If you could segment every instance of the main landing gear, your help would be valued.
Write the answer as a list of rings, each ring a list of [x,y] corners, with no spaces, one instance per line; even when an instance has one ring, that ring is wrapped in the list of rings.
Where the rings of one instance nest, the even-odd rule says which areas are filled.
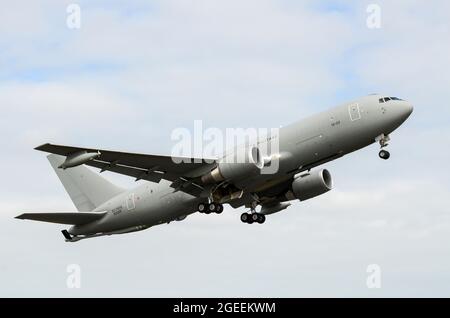
[[[251,213],[243,213],[241,216],[241,221],[244,223],[250,224],[257,223],[262,224],[265,222],[266,218],[264,214],[258,213],[256,211],[256,206],[258,205],[258,201],[254,201],[251,206]]]
[[[262,224],[265,222],[266,218],[264,214],[254,212],[252,213],[243,213],[241,216],[241,221],[244,223],[250,224],[257,223]]]
[[[221,214],[223,211],[223,205],[219,203],[216,203],[212,202],[210,203],[199,203],[198,206],[198,212],[208,214],[212,213]]]
[[[381,149],[379,153],[379,157],[384,160],[386,160],[390,158],[390,153],[386,150],[382,149],[388,146],[388,141],[389,143],[390,139],[389,135],[385,135],[383,134],[376,138],[376,141],[378,141],[381,147]]]

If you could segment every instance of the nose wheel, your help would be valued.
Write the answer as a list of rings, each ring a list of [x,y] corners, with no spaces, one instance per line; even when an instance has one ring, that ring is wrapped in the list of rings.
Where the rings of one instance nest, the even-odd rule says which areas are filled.
[[[390,152],[385,150],[381,150],[379,153],[379,157],[384,160],[386,160],[390,158]]]
[[[379,157],[384,160],[386,160],[390,158],[390,156],[391,156],[389,151],[382,149],[388,146],[388,141],[389,143],[390,139],[389,135],[386,135],[382,134],[376,138],[376,141],[378,141],[381,147],[381,149],[379,153]]]

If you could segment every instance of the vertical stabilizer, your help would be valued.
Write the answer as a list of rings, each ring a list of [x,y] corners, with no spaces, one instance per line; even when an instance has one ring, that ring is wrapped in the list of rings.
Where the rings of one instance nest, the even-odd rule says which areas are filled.
[[[122,188],[118,187],[85,166],[80,166],[69,168],[65,170],[58,168],[65,160],[65,157],[53,154],[46,156],[70,197],[78,211],[92,211],[98,206],[124,191]]]

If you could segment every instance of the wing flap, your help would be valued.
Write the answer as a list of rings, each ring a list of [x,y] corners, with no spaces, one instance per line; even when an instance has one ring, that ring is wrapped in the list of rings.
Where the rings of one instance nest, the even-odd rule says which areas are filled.
[[[94,161],[87,162],[86,165],[101,169],[101,171],[109,171],[125,175],[136,178],[136,180],[145,180],[157,183],[159,183],[161,179],[166,179],[172,180],[172,179],[176,180],[176,178],[168,174],[157,173],[148,169],[146,170],[141,168],[135,167],[127,166],[117,163],[112,163],[104,162],[97,160],[92,160]]]
[[[25,213],[15,217],[17,218],[15,219],[30,220],[46,222],[62,224],[75,225],[81,225],[93,222],[100,219],[105,216],[107,212],[58,212],[54,213]]]

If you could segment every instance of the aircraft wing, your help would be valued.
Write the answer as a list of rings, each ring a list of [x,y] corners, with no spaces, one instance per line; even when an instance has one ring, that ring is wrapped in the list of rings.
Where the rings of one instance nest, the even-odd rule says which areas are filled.
[[[100,219],[105,216],[107,212],[64,212],[62,213],[25,213],[20,215],[16,217],[18,219],[39,221],[46,222],[62,224],[77,225],[87,224]]]
[[[193,158],[175,157],[167,156],[120,152],[107,150],[75,147],[59,145],[55,145],[47,143],[34,149],[60,155],[65,156],[82,151],[91,152],[98,152],[100,155],[93,160],[86,162],[86,165],[101,169],[101,172],[105,171],[109,171],[133,177],[137,180],[143,179],[154,182],[158,182],[162,179],[172,181],[172,187],[198,197],[203,191],[203,187],[195,183],[195,179],[205,174],[215,167],[217,159]]]

